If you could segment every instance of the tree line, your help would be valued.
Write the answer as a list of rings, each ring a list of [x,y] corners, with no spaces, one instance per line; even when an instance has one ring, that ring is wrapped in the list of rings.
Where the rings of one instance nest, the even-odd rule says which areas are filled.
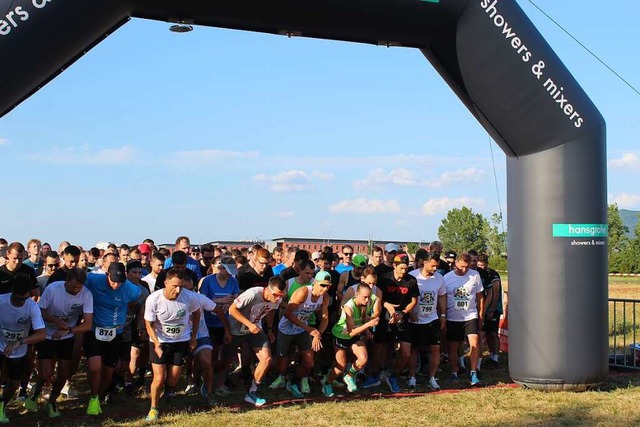
[[[497,213],[492,214],[490,219],[464,206],[449,210],[438,229],[438,236],[446,251],[452,250],[458,253],[474,249],[480,253],[487,253],[490,257],[491,267],[497,270],[507,270],[507,233],[504,229],[502,215]],[[629,238],[630,231],[621,218],[617,204],[610,204],[608,208],[608,219],[609,239],[608,246],[609,272],[614,273],[640,273],[640,222],[639,220]]]

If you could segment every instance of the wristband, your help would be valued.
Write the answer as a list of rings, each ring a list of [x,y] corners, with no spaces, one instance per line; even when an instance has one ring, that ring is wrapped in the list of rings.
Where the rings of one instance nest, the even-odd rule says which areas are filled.
[[[442,318],[446,318],[446,314],[440,314],[441,319]]]

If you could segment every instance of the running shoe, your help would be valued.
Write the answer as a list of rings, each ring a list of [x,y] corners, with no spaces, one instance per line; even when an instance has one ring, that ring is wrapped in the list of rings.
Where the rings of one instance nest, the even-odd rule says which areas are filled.
[[[50,403],[50,402],[46,404],[46,409],[48,413],[49,418],[57,418],[61,416],[61,414],[58,409],[57,404],[58,403]]]
[[[331,384],[328,382],[324,382],[322,385],[322,392],[324,396],[329,397],[333,397],[334,395],[333,389]]]
[[[286,384],[286,380],[284,376],[280,375],[270,384],[269,388],[273,390],[285,388]]]
[[[290,392],[296,398],[304,398],[304,396],[300,390],[297,384],[291,383],[289,380],[286,384],[286,390]]]
[[[91,415],[93,416],[100,415],[102,412],[100,401],[98,396],[94,396],[96,397],[91,397],[86,411],[87,415]]]
[[[23,404],[25,408],[28,412],[36,412],[38,408],[37,396],[35,399],[32,395],[32,397],[28,397],[23,403]]]
[[[345,374],[343,378],[345,383],[347,387],[348,392],[353,393],[357,391],[357,388],[356,379],[352,376],[348,374]]]
[[[78,391],[72,388],[72,387],[68,380],[59,394],[63,395],[68,398],[77,398],[78,396]]]
[[[231,392],[227,386],[223,384],[223,385],[216,389],[215,394],[216,395],[220,397],[227,397],[231,395]]]
[[[154,422],[158,420],[159,413],[158,409],[154,408],[151,408],[148,414],[145,419],[146,422]]]
[[[199,391],[200,393],[203,398],[207,398],[206,397],[208,394],[205,384],[204,383],[200,385]]]
[[[471,386],[475,386],[480,384],[480,380],[479,380],[477,375],[476,372],[471,372],[470,378],[470,382]]]
[[[379,386],[381,383],[380,379],[376,376],[370,376],[362,383],[361,388],[366,389]]]
[[[10,421],[8,417],[6,416],[5,411],[5,405],[3,401],[0,401],[0,424],[8,424]]]
[[[451,378],[450,376],[451,381],[457,381],[458,379],[458,374],[454,372],[455,373],[451,373]]]
[[[266,400],[257,396],[255,393],[248,392],[245,396],[244,398],[245,402],[250,403],[258,407],[262,406],[266,404]]]
[[[431,389],[434,390],[440,390],[440,387],[437,381],[434,377],[431,377],[429,380],[428,384]]]
[[[417,382],[415,377],[410,377],[408,381],[408,387],[415,390],[416,386],[417,386]]]
[[[305,377],[301,379],[301,385],[300,390],[301,390],[303,394],[308,394],[311,392],[310,388],[309,381],[308,377]]]
[[[197,388],[195,384],[188,384],[185,389],[184,392],[185,395],[193,395],[198,393]]]
[[[386,382],[389,387],[389,388],[392,393],[396,393],[400,392],[400,387],[398,386],[397,379],[394,375],[387,377]]]

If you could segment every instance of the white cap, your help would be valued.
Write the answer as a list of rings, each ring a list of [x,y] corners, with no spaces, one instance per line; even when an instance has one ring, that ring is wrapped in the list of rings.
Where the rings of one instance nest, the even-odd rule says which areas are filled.
[[[311,259],[313,260],[320,259],[322,254],[320,253],[322,252],[315,251],[317,252],[313,252],[312,255]]]
[[[384,248],[386,252],[398,252],[399,250],[398,245],[394,243],[388,243]]]

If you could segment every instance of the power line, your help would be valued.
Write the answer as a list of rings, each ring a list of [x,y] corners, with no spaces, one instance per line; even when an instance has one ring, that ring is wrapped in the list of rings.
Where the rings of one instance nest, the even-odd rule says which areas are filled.
[[[575,37],[567,30],[536,4],[532,0],[528,0],[532,5],[552,22],[565,33],[577,43],[598,61],[616,76],[629,87],[637,94],[640,95],[640,91],[637,89],[629,82],[614,70],[606,63],[601,59],[585,45],[581,42]]]

